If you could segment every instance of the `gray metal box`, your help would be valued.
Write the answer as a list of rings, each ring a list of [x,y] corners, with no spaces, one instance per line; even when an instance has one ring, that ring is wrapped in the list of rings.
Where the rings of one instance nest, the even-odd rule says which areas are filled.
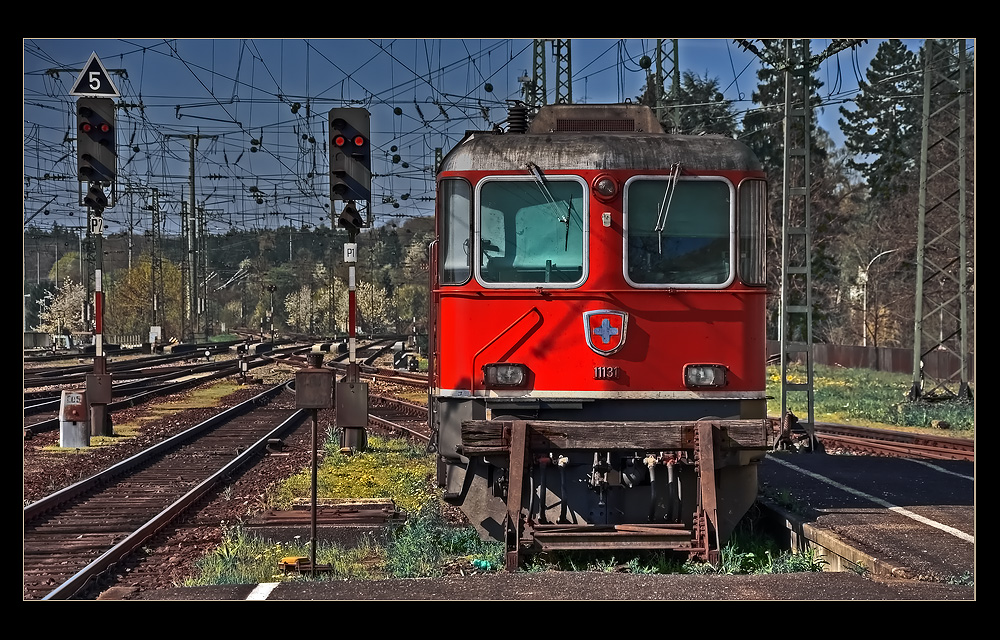
[[[88,374],[86,377],[86,391],[88,400],[90,404],[106,405],[110,403],[112,399],[112,378],[111,374]]]
[[[367,427],[368,419],[368,382],[338,382],[336,388],[336,423],[338,427]]]
[[[303,409],[325,409],[333,406],[333,372],[328,369],[307,368],[296,372],[295,386],[296,408]]]

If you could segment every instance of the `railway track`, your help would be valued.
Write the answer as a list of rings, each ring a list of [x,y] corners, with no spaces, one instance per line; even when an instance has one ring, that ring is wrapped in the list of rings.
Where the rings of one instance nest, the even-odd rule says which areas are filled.
[[[974,441],[967,439],[830,423],[816,423],[815,434],[825,448],[846,450],[861,454],[937,459],[974,460],[975,450]],[[415,408],[406,408],[387,397],[377,414],[390,424],[385,427],[403,432],[413,431],[415,435],[429,432],[426,426],[422,427],[414,422]],[[426,386],[426,375],[400,371],[381,369],[374,373],[374,378],[401,385]],[[769,418],[773,433],[778,434],[780,423],[778,418]],[[420,407],[424,413],[419,414],[425,423],[427,419],[426,407]],[[400,425],[391,426],[397,416],[400,421]],[[378,421],[373,420],[373,426],[380,426]]]
[[[157,366],[139,370],[133,373],[137,379],[114,384],[112,392],[113,401],[108,405],[108,410],[112,415],[116,412],[211,381],[240,374],[244,362],[248,371],[278,362],[286,362],[290,367],[302,366],[305,357],[300,355],[310,347],[301,345],[292,345],[269,352],[246,357],[242,362],[239,358],[233,358],[191,363],[184,366],[164,368]],[[57,392],[51,392],[47,395],[35,394],[25,397],[24,414],[24,437],[29,438],[38,433],[60,429],[60,398]],[[164,364],[162,360],[155,360],[160,365]],[[139,373],[146,376],[138,379]]]
[[[228,353],[228,347],[217,346],[197,351],[179,354],[148,356],[113,360],[107,363],[107,371],[119,380],[146,378],[155,375],[161,375],[190,368],[189,361],[204,355],[206,349],[213,358]],[[26,369],[23,382],[25,389],[80,383],[84,382],[87,375],[93,373],[94,367],[92,363],[78,363],[73,365],[37,366]],[[91,358],[82,357],[85,361]]]
[[[975,450],[974,441],[967,439],[896,431],[827,423],[817,423],[815,432],[817,436],[826,448],[842,448],[858,453],[927,459],[948,460],[974,460]]]
[[[369,425],[374,428],[396,434],[402,434],[426,443],[430,441],[430,430],[427,407],[388,396],[375,394],[369,398]]]
[[[70,599],[94,579],[108,571],[232,475],[266,450],[267,443],[304,421],[309,412],[295,409],[294,396],[281,384],[100,473],[24,507],[24,599]]]

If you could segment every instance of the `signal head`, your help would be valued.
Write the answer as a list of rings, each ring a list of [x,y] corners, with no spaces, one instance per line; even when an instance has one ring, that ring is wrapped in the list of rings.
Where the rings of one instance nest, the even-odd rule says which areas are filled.
[[[357,233],[365,225],[363,220],[356,208],[353,201],[349,201],[340,215],[338,222],[340,226],[346,229],[353,234]]]
[[[96,184],[91,184],[84,198],[84,204],[93,209],[100,214],[108,205],[108,200],[103,188]]]
[[[79,134],[77,138],[78,164],[78,180],[92,182],[97,181],[110,182],[115,180],[117,171],[117,151],[115,129],[115,103],[109,98],[84,98],[78,99],[77,112]]]
[[[365,108],[348,107],[332,109],[329,113],[330,141],[330,187],[332,199],[346,201],[371,201],[371,169],[370,114]]]

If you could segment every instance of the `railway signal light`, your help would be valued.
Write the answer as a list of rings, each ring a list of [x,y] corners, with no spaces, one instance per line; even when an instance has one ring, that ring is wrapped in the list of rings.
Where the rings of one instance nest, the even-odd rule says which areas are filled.
[[[78,99],[77,106],[78,132],[77,139],[78,161],[78,180],[84,182],[111,182],[115,180],[117,172],[117,156],[115,111],[113,99],[109,98],[82,97]]]
[[[340,215],[338,222],[340,226],[346,229],[353,236],[357,234],[359,230],[365,226],[362,218],[356,208],[353,201],[349,201]]]
[[[91,182],[83,198],[83,203],[87,206],[99,213],[103,211],[108,205],[108,199],[101,185],[96,182]]]
[[[371,161],[370,114],[365,108],[334,108],[329,113],[330,139],[330,161],[331,199],[345,201],[371,201]]]

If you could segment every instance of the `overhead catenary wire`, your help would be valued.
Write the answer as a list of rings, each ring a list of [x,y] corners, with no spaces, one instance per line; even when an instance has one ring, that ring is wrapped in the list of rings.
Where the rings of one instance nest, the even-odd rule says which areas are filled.
[[[435,149],[448,149],[468,130],[491,128],[505,119],[483,112],[503,109],[521,94],[517,78],[531,49],[531,41],[456,41],[457,47],[449,48],[446,41],[352,40],[351,56],[334,55],[330,40],[119,40],[99,47],[113,51],[104,62],[126,73],[116,79],[122,92],[119,131],[128,131],[128,149],[123,153],[119,188],[147,197],[153,187],[159,189],[169,228],[187,189],[187,150],[164,140],[165,135],[189,134],[195,129],[218,140],[195,149],[199,182],[209,181],[223,199],[223,217],[250,224],[275,224],[274,208],[295,217],[319,222],[318,212],[330,210],[324,184],[328,170],[325,111],[345,103],[364,104],[381,114],[382,131],[374,136],[379,151],[374,206],[377,217],[432,215]],[[48,215],[37,215],[32,224],[75,223],[84,215],[75,198],[75,126],[70,88],[87,53],[74,60],[55,52],[55,40],[25,40],[25,210],[34,210],[55,196]],[[591,99],[596,80],[613,76],[620,99],[634,100],[647,79],[634,60],[653,45],[645,40],[610,40],[582,62],[578,45],[572,81],[588,86],[584,99]],[[732,80],[722,84],[737,88],[732,103],[739,114],[761,107],[742,97],[739,82],[751,65],[740,70],[732,59],[731,42],[719,40],[729,51]],[[830,81],[823,105],[849,104],[857,91]],[[164,66],[185,72],[167,92],[158,88]],[[287,61],[304,50],[308,71],[304,88],[295,76],[301,71]],[[389,146],[405,150],[409,167],[392,165]],[[365,72],[376,67],[387,70],[385,86],[372,83]],[[246,192],[253,184],[272,197],[260,206]],[[110,208],[108,222],[126,218]],[[264,144],[251,151],[250,141],[262,137]],[[399,193],[422,194],[401,203]],[[296,101],[304,107],[297,114],[290,111]],[[857,66],[857,51],[845,52]],[[399,46],[412,43],[412,53]]]

